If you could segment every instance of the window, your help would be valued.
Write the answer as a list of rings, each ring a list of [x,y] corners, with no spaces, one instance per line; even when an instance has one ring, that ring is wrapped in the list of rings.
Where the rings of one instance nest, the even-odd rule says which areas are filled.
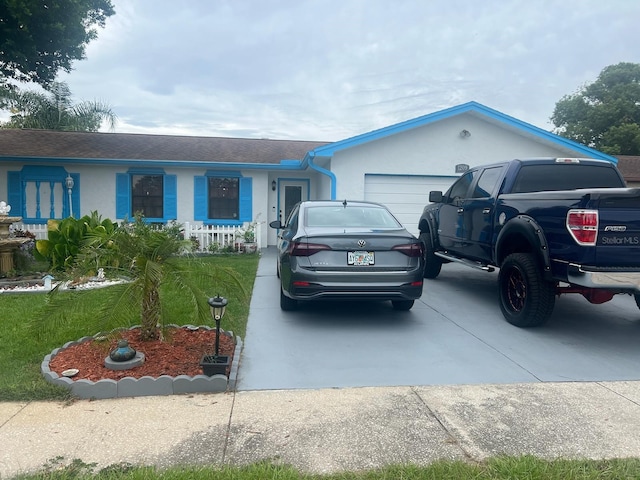
[[[473,198],[489,198],[493,192],[501,176],[503,167],[491,167],[493,168],[488,168],[483,171],[474,190]]]
[[[472,182],[474,173],[478,174],[477,171],[464,174],[459,180],[454,183],[447,194],[448,200],[450,202],[456,198],[467,198],[467,193]]]
[[[76,217],[80,216],[80,179],[78,174],[70,174],[62,167],[29,165],[23,167],[21,171],[7,171],[7,202],[11,207],[10,215],[21,216],[24,223],[44,224],[50,219],[60,219],[68,217],[73,213]],[[73,187],[70,193],[66,186],[66,179],[69,175],[73,180]]]
[[[133,217],[137,212],[141,212],[147,220],[162,223],[177,219],[177,175],[166,175],[162,169],[132,169],[125,173],[116,174],[116,218],[120,219]]]
[[[132,191],[132,212],[135,214],[139,212],[145,217],[150,218],[163,218],[163,200],[164,196],[163,179],[163,175],[131,175]]]
[[[239,225],[252,220],[252,177],[243,177],[239,172],[207,171],[204,176],[194,176],[194,220],[201,221],[206,224],[229,225]]]
[[[239,182],[237,178],[208,177],[208,217],[214,219],[220,219],[237,220],[239,217]]]

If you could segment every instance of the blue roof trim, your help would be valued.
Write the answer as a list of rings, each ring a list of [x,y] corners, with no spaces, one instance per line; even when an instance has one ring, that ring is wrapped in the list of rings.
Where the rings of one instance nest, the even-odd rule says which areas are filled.
[[[227,170],[231,169],[242,170],[283,170],[287,171],[296,170],[304,170],[305,168],[300,161],[286,161],[280,164],[264,164],[233,162],[225,163],[221,162],[217,163],[207,162],[182,161],[160,160],[145,160],[109,159],[83,158],[43,157],[26,157],[4,156],[0,155],[0,161],[21,162],[34,161],[42,163],[63,164],[87,164],[117,166],[156,167],[196,168],[219,169]]]
[[[338,151],[357,146],[392,135],[430,124],[448,118],[469,112],[479,114],[493,119],[522,131],[563,147],[571,149],[596,159],[607,160],[617,165],[617,159],[591,148],[547,131],[543,129],[512,117],[473,101],[466,103],[389,126],[314,149],[312,152],[315,157],[331,157]],[[308,161],[306,156],[304,161]]]

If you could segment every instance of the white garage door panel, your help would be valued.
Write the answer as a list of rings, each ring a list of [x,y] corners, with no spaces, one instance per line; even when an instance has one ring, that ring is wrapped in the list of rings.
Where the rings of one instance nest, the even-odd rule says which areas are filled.
[[[416,236],[418,232],[418,222],[424,207],[428,202],[428,195],[431,190],[437,190],[446,191],[458,177],[444,177],[409,175],[378,175],[370,174],[365,176],[365,200],[376,202],[386,205],[389,209],[408,230]]]

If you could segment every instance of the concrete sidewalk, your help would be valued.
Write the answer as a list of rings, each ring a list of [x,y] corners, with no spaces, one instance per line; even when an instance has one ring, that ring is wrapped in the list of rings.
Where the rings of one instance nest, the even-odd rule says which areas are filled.
[[[0,479],[39,469],[49,460],[59,456],[69,462],[75,458],[101,467],[123,462],[164,467],[183,464],[242,465],[266,459],[290,464],[303,471],[320,472],[367,469],[400,463],[427,464],[437,459],[481,460],[489,456],[530,454],[545,458],[603,458],[640,456],[640,382],[579,383],[543,383],[508,385],[389,387],[277,391],[252,391],[218,394],[81,401],[64,404],[54,402],[0,403]]]

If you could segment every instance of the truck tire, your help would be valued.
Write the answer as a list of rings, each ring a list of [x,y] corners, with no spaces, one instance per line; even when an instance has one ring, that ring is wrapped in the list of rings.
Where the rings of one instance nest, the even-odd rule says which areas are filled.
[[[429,232],[425,232],[420,234],[419,238],[423,245],[424,252],[423,256],[425,265],[424,270],[424,278],[428,278],[432,279],[437,277],[441,271],[442,263],[442,259],[434,254],[433,243]]]
[[[500,269],[498,279],[499,300],[502,313],[508,322],[519,327],[534,327],[542,325],[547,322],[554,308],[556,291],[555,284],[544,280],[539,266],[533,254],[523,253],[515,253],[506,257]]]

